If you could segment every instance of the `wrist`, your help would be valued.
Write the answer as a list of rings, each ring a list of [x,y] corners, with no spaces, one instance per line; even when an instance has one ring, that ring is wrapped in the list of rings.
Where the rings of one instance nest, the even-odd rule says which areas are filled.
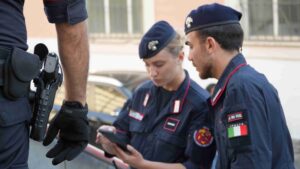
[[[87,116],[86,118],[88,111],[88,107],[86,103],[84,106],[79,102],[75,101],[68,101],[64,100],[61,109],[61,114],[64,115],[71,116],[75,118],[81,118],[87,121]]]
[[[136,164],[136,167],[134,168],[140,168],[147,169],[149,165],[150,161],[143,159],[139,160],[138,160]]]
[[[87,106],[87,104],[85,103],[83,104],[82,102],[78,101],[64,100],[63,101],[63,105],[64,105],[76,108],[86,108]]]
[[[64,99],[63,101],[63,105],[66,105],[79,108],[83,108],[87,107],[87,104],[88,103],[75,100],[70,100]]]

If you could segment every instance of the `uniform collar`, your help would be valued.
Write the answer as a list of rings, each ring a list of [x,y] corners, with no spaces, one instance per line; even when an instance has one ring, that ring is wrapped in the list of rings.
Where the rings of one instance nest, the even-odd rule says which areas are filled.
[[[177,90],[177,94],[172,98],[173,102],[172,106],[171,104],[171,109],[173,113],[177,113],[181,112],[182,108],[187,96],[190,86],[191,81],[188,73],[185,69],[185,75],[186,75],[184,80],[183,82]]]
[[[187,71],[185,70],[185,75],[186,75],[184,80],[180,85],[178,89],[177,89],[175,93],[172,97],[170,101],[171,104],[169,104],[167,105],[171,108],[170,109],[169,111],[175,113],[179,113],[182,109],[182,107],[186,99],[188,91],[190,87],[190,83],[191,83],[190,77]],[[154,99],[153,96],[157,96],[157,94],[155,93],[159,92],[158,87],[154,86],[150,89],[150,93],[148,94],[153,97],[150,99]]]
[[[247,64],[245,59],[243,55],[239,53],[239,54],[234,57],[229,63],[222,74],[214,90],[214,94],[213,92],[211,103],[212,101],[212,106],[216,105],[218,101],[224,92],[229,81],[233,74],[235,74],[239,69]]]

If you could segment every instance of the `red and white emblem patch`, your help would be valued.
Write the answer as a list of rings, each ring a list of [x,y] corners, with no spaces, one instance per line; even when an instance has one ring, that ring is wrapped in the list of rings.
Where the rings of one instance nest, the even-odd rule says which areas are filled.
[[[204,127],[194,132],[194,140],[196,144],[202,147],[206,147],[210,145],[213,141],[213,137],[211,133],[207,127]]]

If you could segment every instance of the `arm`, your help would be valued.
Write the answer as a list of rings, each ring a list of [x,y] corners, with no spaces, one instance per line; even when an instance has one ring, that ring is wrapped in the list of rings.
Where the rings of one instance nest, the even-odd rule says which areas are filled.
[[[132,167],[139,169],[185,169],[185,168],[182,164],[178,163],[169,163],[157,162],[146,160],[143,157],[137,150],[132,147],[133,146],[128,145],[127,147],[130,152],[131,153],[127,153],[118,147],[116,147],[116,155],[126,163],[130,165]]]
[[[73,25],[71,25],[66,23],[62,23],[56,24],[57,35],[58,37],[58,42],[60,57],[64,72],[65,77],[64,82],[65,80],[65,86],[66,94],[65,99],[71,101],[79,101],[84,106],[86,102],[86,86],[88,73],[89,59],[89,50],[86,21],[84,21]]]
[[[88,119],[87,118],[88,108],[86,102],[86,87],[89,61],[88,42],[86,23],[87,14],[85,6],[85,0],[78,0],[74,1],[64,0],[43,0],[49,23],[55,23],[58,37],[58,47],[65,77],[66,96],[60,111],[56,115],[50,123],[48,131],[43,143],[46,146],[52,142],[59,132],[59,136],[57,144],[47,152],[46,156],[53,159],[52,163],[55,165],[65,160],[72,160],[85,149],[88,143],[89,133]]]
[[[192,119],[190,123],[188,141],[187,147],[185,151],[185,155],[187,156],[187,160],[183,163],[186,168],[191,169],[210,169],[215,155],[216,150],[216,146],[212,131],[213,125],[209,119],[209,115],[212,113],[208,106],[208,104],[204,99],[201,103],[199,98],[197,105],[193,111],[193,115]]]
[[[160,168],[169,169],[185,169],[185,168],[182,164],[178,163],[169,163],[155,162],[147,160],[145,160],[139,152],[131,146],[129,144],[127,147],[130,152],[131,153],[126,153],[115,144],[111,142],[99,133],[98,132],[96,142],[101,144],[104,150],[111,155],[116,155],[126,163],[133,167],[140,169],[156,169]],[[101,126],[100,128],[108,130],[115,130],[115,128],[111,126]],[[107,156],[110,157],[112,156]]]
[[[240,168],[241,166],[246,169],[267,168],[271,168],[272,158],[272,154],[271,141],[268,121],[266,121],[267,117],[261,95],[257,88],[250,83],[249,84],[245,79],[242,83],[235,83],[229,85],[227,91],[227,98],[224,103],[224,119],[227,143],[228,143],[226,148],[229,156],[230,164],[231,168],[234,169]],[[242,132],[235,132],[237,127]]]
[[[130,152],[130,153],[125,152],[120,148],[116,145],[115,144],[110,146],[110,149],[113,149],[113,154],[124,161],[124,162],[128,164],[132,167],[139,169],[185,169],[185,168],[182,164],[178,163],[164,163],[145,160],[141,154],[133,147],[131,145],[127,145],[127,147]],[[131,100],[135,98],[135,94],[134,94],[133,98],[127,100],[127,101],[124,105],[117,119],[113,125],[117,128],[116,133],[121,137],[129,142],[130,142],[130,136],[129,125],[130,119],[128,115],[131,108],[132,101]],[[102,141],[105,142],[104,138]]]
[[[203,102],[203,107],[199,107],[198,111],[194,111],[197,113],[192,113],[193,117],[189,118],[192,120],[189,123],[188,129],[186,135],[189,135],[188,139],[188,143],[185,148],[184,157],[185,161],[182,163],[177,162],[169,163],[150,161],[143,158],[142,154],[135,149],[131,146],[127,146],[131,153],[127,153],[119,149],[116,151],[115,155],[131,166],[135,168],[142,169],[155,169],[159,168],[182,169],[186,168],[191,169],[209,169],[215,153],[215,145],[211,134],[209,129],[209,125],[204,126],[206,115],[208,112],[208,106],[206,102]],[[194,137],[194,133],[200,131],[202,135],[200,138],[201,143],[197,143]]]

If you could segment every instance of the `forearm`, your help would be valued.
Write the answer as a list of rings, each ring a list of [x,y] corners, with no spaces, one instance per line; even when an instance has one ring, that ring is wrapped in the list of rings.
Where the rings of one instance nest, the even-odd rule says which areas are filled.
[[[84,105],[86,102],[86,87],[89,65],[89,49],[87,31],[86,21],[84,21],[73,25],[71,25],[66,23],[62,23],[56,24],[57,33],[58,39],[58,45],[60,56],[61,62],[63,67],[64,75],[64,81],[66,94],[65,97],[66,100],[75,101],[79,101]]]

